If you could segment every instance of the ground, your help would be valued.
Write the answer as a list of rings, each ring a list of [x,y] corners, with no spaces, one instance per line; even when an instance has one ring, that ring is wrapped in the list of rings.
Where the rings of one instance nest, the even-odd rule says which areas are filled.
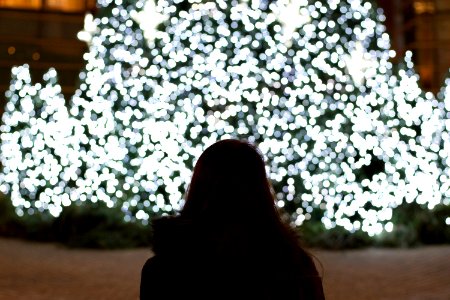
[[[141,267],[148,257],[152,255],[148,249],[139,249],[112,251],[69,249],[59,245],[27,242],[13,239],[0,238],[0,299],[78,299],[121,299],[138,299],[140,274]],[[346,251],[312,251],[318,258],[323,266],[323,276],[326,299],[364,300],[377,299],[450,299],[450,246],[423,247],[412,249],[370,249]]]

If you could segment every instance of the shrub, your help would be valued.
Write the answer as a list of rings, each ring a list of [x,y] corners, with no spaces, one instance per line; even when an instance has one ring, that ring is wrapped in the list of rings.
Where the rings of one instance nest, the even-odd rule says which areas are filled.
[[[368,234],[362,231],[356,231],[352,233],[340,226],[327,230],[321,222],[307,222],[302,225],[299,230],[302,239],[306,246],[311,247],[336,250],[343,249],[351,249],[367,247],[372,245],[372,240]]]
[[[123,213],[117,208],[109,208],[103,203],[82,202],[66,207],[58,218],[53,217],[47,213],[40,213],[18,217],[15,212],[10,200],[4,195],[0,193],[0,235],[2,236],[22,238],[30,240],[50,242],[58,242],[71,247],[98,248],[108,249],[121,248],[130,248],[146,246],[150,245],[151,232],[150,228],[139,223],[125,222],[123,218]]]
[[[103,202],[99,203],[85,202],[72,205],[65,208],[59,217],[55,219],[53,226],[53,232],[55,232],[56,240],[72,247],[103,248],[131,248],[135,247],[148,246],[150,242],[151,234],[150,228],[139,223],[125,222],[123,218],[124,215],[119,208],[108,208]]]
[[[10,237],[14,237],[23,238],[31,240],[44,241],[52,241],[54,238],[51,228],[54,218],[47,213],[38,213],[30,215],[26,215],[22,217],[18,217],[15,212],[15,210],[11,203],[10,199],[4,195],[0,193],[0,235]]]
[[[95,203],[89,202],[79,202],[65,208],[59,217],[55,219],[47,213],[40,213],[18,217],[8,197],[0,193],[0,235],[40,241],[50,241],[62,243],[70,247],[105,248],[111,249],[118,248],[129,248],[149,246],[151,242],[151,228],[136,222],[125,222],[123,212],[118,208],[109,208],[102,202]],[[349,232],[340,226],[327,230],[320,221],[312,220],[302,225],[298,230],[305,246],[328,249],[344,249],[359,248],[371,246],[388,247],[412,247],[425,244],[435,244],[450,243],[450,226],[446,224],[446,219],[450,217],[450,207],[442,204],[437,206],[432,210],[417,204],[413,203],[402,205],[394,210],[392,220],[395,225],[392,232],[382,234],[373,238],[363,231]]]
[[[430,210],[427,207],[414,203],[404,204],[394,210],[392,220],[394,224],[394,230],[390,233],[384,233],[375,241],[377,245],[391,247],[411,247],[420,245],[435,244],[446,244],[450,243],[450,226],[446,224],[446,220],[450,215],[450,206],[442,204],[437,205],[434,209]]]
[[[15,213],[14,208],[11,203],[11,202],[4,194],[0,193],[0,235],[5,236],[18,236],[24,230],[21,225],[18,217]]]

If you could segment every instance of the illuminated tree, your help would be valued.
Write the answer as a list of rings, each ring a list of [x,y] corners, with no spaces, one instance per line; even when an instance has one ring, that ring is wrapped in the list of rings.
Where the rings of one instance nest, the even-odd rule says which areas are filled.
[[[149,214],[173,210],[164,200],[168,193],[166,189],[173,177],[170,173],[175,172],[183,165],[172,161],[168,156],[177,157],[178,144],[170,144],[174,140],[166,137],[171,123],[164,121],[155,121],[163,112],[163,107],[157,99],[154,103],[149,99],[159,90],[154,88],[154,83],[146,76],[152,69],[148,58],[152,50],[148,47],[145,35],[138,22],[139,14],[144,8],[145,1],[124,0],[108,1],[99,1],[99,12],[94,21],[96,28],[90,41],[89,52],[85,54],[86,64],[85,70],[80,73],[80,87],[76,92],[72,100],[71,115],[78,120],[77,135],[81,143],[78,177],[76,181],[76,190],[81,201],[104,201],[108,206],[121,205],[128,221],[135,217],[145,222],[149,219]],[[175,194],[180,199],[178,188]],[[172,200],[173,206],[177,204]]]
[[[407,51],[403,62],[395,68],[394,73],[389,82],[390,100],[383,109],[382,113],[387,121],[383,139],[381,147],[385,153],[385,176],[372,184],[384,197],[387,206],[399,211],[412,206],[421,209],[433,209],[439,204],[449,205],[449,179],[447,155],[448,151],[448,139],[446,97],[446,86],[442,89],[437,98],[430,92],[424,92],[419,85],[419,76],[415,73],[412,61],[412,53]],[[391,231],[396,226],[391,221],[384,226],[387,231]],[[416,216],[411,215],[412,219]],[[438,219],[432,221],[438,222]]]
[[[339,225],[351,231],[361,228],[371,233],[379,232],[382,228],[368,193],[374,193],[362,185],[363,180],[370,180],[384,172],[384,164],[379,155],[373,154],[380,142],[378,127],[381,123],[380,110],[386,100],[381,97],[382,85],[389,77],[390,62],[389,40],[382,23],[384,16],[368,1],[306,1],[294,2],[285,2],[288,11],[297,10],[299,27],[289,33],[287,57],[282,76],[284,94],[280,101],[292,137],[288,142],[285,153],[286,161],[276,169],[272,177],[283,186],[283,193],[279,195],[281,205],[291,212],[297,225],[310,218],[323,221],[327,228]]]
[[[52,215],[58,216],[64,206],[70,205],[70,198],[71,190],[67,184],[75,171],[71,163],[77,155],[76,146],[73,139],[73,125],[69,117],[61,91],[61,87],[57,83],[57,77],[55,69],[50,69],[44,76],[43,84],[32,84],[28,66],[13,67],[10,89],[6,92],[7,102],[5,111],[2,117],[1,134],[1,160],[3,168],[0,179],[2,192],[9,194],[18,214],[41,212],[48,210]]]
[[[419,78],[414,70],[410,52],[406,52],[404,60],[393,68],[387,85],[383,87],[382,97],[387,100],[381,109],[381,118],[383,122],[377,131],[380,142],[374,153],[384,162],[384,172],[374,176],[372,181],[363,181],[364,186],[369,187],[373,192],[371,200],[374,205],[382,208],[378,214],[379,219],[386,222],[385,229],[390,232],[393,228],[393,224],[390,220],[393,210],[406,203],[416,202],[420,204],[429,203],[430,208],[439,202],[437,179],[439,172],[435,163],[437,156],[430,145],[429,138],[432,134],[426,123],[434,118],[433,106],[437,103],[432,93],[425,93],[419,86]]]

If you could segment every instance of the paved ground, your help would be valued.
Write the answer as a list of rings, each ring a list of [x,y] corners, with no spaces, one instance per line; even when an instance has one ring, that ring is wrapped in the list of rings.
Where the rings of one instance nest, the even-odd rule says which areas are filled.
[[[138,299],[138,291],[141,266],[151,254],[150,250],[143,249],[119,251],[72,250],[53,244],[41,244],[0,238],[0,299],[78,299]],[[320,251],[314,252],[324,266],[324,286],[327,299],[363,300],[378,299],[439,299],[450,300],[450,246],[438,246],[413,249],[372,249],[338,252]]]

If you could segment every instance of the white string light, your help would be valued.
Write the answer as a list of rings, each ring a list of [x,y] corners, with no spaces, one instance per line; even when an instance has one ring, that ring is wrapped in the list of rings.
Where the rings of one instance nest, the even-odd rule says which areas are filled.
[[[338,225],[350,231],[362,229],[372,235],[395,228],[391,220],[393,209],[405,202],[416,202],[432,208],[439,203],[449,204],[449,111],[449,81],[436,100],[434,96],[421,90],[408,52],[403,65],[395,69],[390,62],[393,52],[383,23],[384,15],[374,9],[370,1],[276,1],[269,6],[267,1],[158,1],[157,6],[153,1],[99,0],[100,13],[89,25],[90,52],[85,54],[86,68],[80,74],[81,83],[71,102],[68,116],[56,86],[54,70],[46,77],[54,88],[32,85],[27,67],[14,69],[2,126],[2,173],[0,179],[2,192],[10,194],[19,214],[48,210],[55,216],[73,201],[103,201],[109,206],[121,206],[127,220],[137,219],[145,223],[155,216],[180,210],[182,196],[190,179],[192,167],[204,149],[216,141],[225,138],[245,138],[258,144],[268,163],[267,171],[277,191],[277,205],[290,213],[296,226],[311,219],[322,221],[328,229]],[[33,112],[41,111],[40,102],[53,109],[35,118]],[[295,22],[288,22],[287,13],[298,16]],[[36,170],[43,171],[44,179],[39,179]]]

